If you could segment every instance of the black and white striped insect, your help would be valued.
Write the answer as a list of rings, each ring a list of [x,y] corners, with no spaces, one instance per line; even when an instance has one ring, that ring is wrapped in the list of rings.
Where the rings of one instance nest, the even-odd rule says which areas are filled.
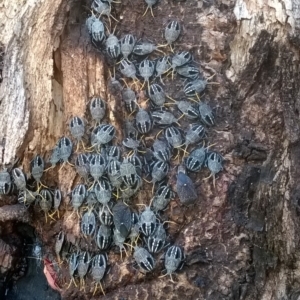
[[[86,20],[86,24],[87,28],[92,40],[92,43],[97,47],[101,45],[105,40],[106,39],[105,32],[104,24],[95,16],[93,15]]]
[[[203,126],[199,124],[194,124],[190,126],[185,135],[185,141],[186,149],[189,145],[194,144],[195,144],[202,140],[205,136],[205,130]]]
[[[176,72],[182,77],[187,78],[191,80],[195,80],[200,78],[201,75],[199,69],[196,67],[190,64],[188,64],[183,66],[177,67],[176,68]]]
[[[208,104],[201,102],[200,101],[198,108],[199,108],[199,112],[202,122],[208,126],[213,126],[215,122],[213,112],[211,108]]]
[[[150,42],[144,41],[138,41],[135,45],[133,51],[133,53],[139,56],[144,56],[149,54],[153,52],[154,51],[158,51],[163,53],[160,49],[159,51],[159,47],[163,47],[161,46],[157,46]]]
[[[170,247],[167,250],[165,254],[164,261],[166,272],[167,273],[163,276],[170,275],[172,281],[173,281],[172,276],[172,275],[175,271],[183,267],[185,256],[183,250],[178,246],[174,245]]]
[[[199,112],[197,108],[192,104],[188,101],[184,100],[181,100],[176,102],[177,107],[180,111],[181,113],[185,115],[188,119],[193,120],[197,119],[199,116]]]
[[[138,81],[138,79],[136,75],[137,71],[135,66],[133,62],[131,62],[128,60],[125,59],[120,62],[119,70],[125,77],[130,78],[134,80]]]
[[[108,226],[101,224],[98,230],[96,237],[96,243],[100,250],[107,250],[110,246],[112,242],[112,230],[110,226]]]
[[[175,42],[178,38],[181,32],[181,28],[179,22],[174,20],[168,23],[165,29],[164,35],[168,45],[170,45],[172,52],[173,50],[171,44]]]
[[[144,134],[148,133],[152,128],[153,124],[150,114],[145,110],[141,108],[140,108],[136,115],[135,120],[137,130],[141,133]]]
[[[31,168],[31,174],[33,178],[34,178],[38,185],[40,184],[41,178],[43,174],[44,170],[44,166],[45,166],[43,158],[41,156],[37,155],[31,162],[30,164]]]
[[[198,172],[204,166],[206,159],[207,150],[203,147],[199,147],[201,148],[197,148],[190,152],[190,153],[184,160],[185,165],[186,167],[189,171]]]
[[[178,66],[179,67],[180,67],[185,65],[192,61],[193,58],[191,53],[190,53],[186,51],[181,51],[183,52],[180,52],[171,57],[171,67],[174,72]]]
[[[112,125],[106,124],[102,124],[94,128],[91,134],[91,142],[92,146],[98,148],[98,149],[103,145],[107,144],[112,141],[112,140],[115,136],[116,130],[114,126]]]
[[[144,271],[149,272],[153,270],[155,266],[155,261],[151,254],[144,248],[140,247],[135,247],[134,251],[134,255],[133,255],[136,262],[139,266],[139,267],[143,269]]]
[[[155,61],[155,76],[158,77],[159,77],[161,83],[164,84],[162,80],[162,75],[163,75],[169,71],[171,66],[170,61],[170,57],[168,56],[163,56],[159,58]]]
[[[98,123],[100,123],[104,117],[106,112],[106,103],[102,98],[98,97],[93,97],[91,101],[90,102],[89,109],[93,120],[94,120]]]
[[[131,34],[127,34],[121,38],[120,43],[120,49],[122,54],[124,58],[124,59],[128,59],[129,56],[132,52],[136,42],[136,38],[132,35]]]
[[[166,96],[164,91],[162,87],[159,85],[154,83],[149,86],[147,90],[148,94],[149,97],[151,101],[155,106],[159,106],[159,107],[163,106],[166,100]]]
[[[151,207],[153,208],[154,212],[156,212],[164,210],[170,202],[174,196],[174,194],[169,185],[163,185],[158,188],[154,196],[151,201]]]
[[[150,206],[146,206],[145,210],[141,213],[140,218],[140,229],[142,233],[146,236],[151,236],[154,232],[155,231],[157,226],[156,217],[155,213],[152,211]]]
[[[207,155],[206,165],[209,169],[211,171],[211,175],[208,177],[213,176],[213,184],[215,188],[215,175],[223,170],[223,162],[224,160],[222,156],[218,152],[210,151]]]
[[[85,236],[91,236],[94,234],[96,227],[96,219],[95,215],[92,210],[93,209],[89,209],[88,211],[83,214],[81,221],[81,231],[84,235]]]
[[[120,44],[118,39],[112,32],[107,38],[105,42],[106,50],[106,51],[111,58],[116,59],[120,56],[121,52]]]
[[[126,110],[131,114],[132,113],[138,110],[138,107],[136,95],[134,91],[130,88],[126,88],[122,90],[122,100],[124,101]]]
[[[104,295],[103,287],[102,289],[101,281],[103,278],[105,274],[107,266],[107,259],[105,255],[101,254],[98,254],[94,257],[93,257],[91,265],[91,273],[92,277],[95,282],[95,287],[94,289],[93,296],[96,294],[98,285],[100,285],[102,292]]]
[[[207,85],[207,81],[205,80],[197,79],[190,82],[189,82],[184,86],[183,90],[186,96],[190,97],[195,96],[196,96],[202,92],[206,87]]]
[[[63,137],[59,140],[58,145],[58,146],[60,153],[60,158],[63,163],[66,163],[70,157],[72,153],[73,145],[72,141],[67,137]]]
[[[77,144],[78,143],[83,140],[82,139],[85,133],[85,125],[83,119],[77,116],[74,116],[70,121],[69,127],[71,135],[77,140]]]
[[[150,253],[157,253],[162,250],[165,245],[167,239],[167,235],[165,230],[163,226],[163,224],[159,223],[156,228],[156,229],[153,234],[146,239],[147,246]]]
[[[75,167],[77,172],[80,176],[81,177],[86,181],[87,181],[90,173],[90,163],[88,157],[85,153],[81,153],[76,157],[75,162]]]
[[[19,168],[14,168],[12,171],[12,175],[14,183],[16,186],[18,190],[25,190],[26,188],[27,181],[26,176],[23,171]]]
[[[139,73],[139,75],[145,80],[143,81],[148,83],[149,86],[149,81],[152,76],[153,76],[155,68],[155,66],[154,62],[147,59],[145,59],[140,63],[138,67]]]
[[[155,125],[156,124],[165,127],[165,126],[169,126],[173,124],[173,123],[177,123],[178,119],[169,111],[162,109],[161,110],[157,110],[152,112],[152,117]]]

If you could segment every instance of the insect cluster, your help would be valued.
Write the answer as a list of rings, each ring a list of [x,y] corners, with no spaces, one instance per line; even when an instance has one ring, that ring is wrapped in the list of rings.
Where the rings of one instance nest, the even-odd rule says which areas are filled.
[[[78,248],[69,254],[68,263],[71,280],[77,286],[75,277],[79,277],[80,287],[84,289],[84,281],[89,270],[95,283],[95,293],[102,280],[107,270],[108,261],[106,253],[113,247],[118,248],[121,254],[133,251],[134,262],[146,273],[155,269],[158,252],[165,250],[164,261],[166,275],[170,275],[182,266],[185,254],[180,246],[170,244],[166,229],[164,211],[176,195],[167,180],[172,168],[179,161],[176,185],[176,191],[180,202],[184,205],[194,204],[198,199],[196,188],[188,172],[198,172],[205,167],[209,168],[215,183],[215,175],[222,170],[223,159],[220,154],[204,146],[208,128],[215,124],[214,113],[208,104],[199,100],[200,95],[205,89],[208,83],[194,61],[192,54],[187,51],[173,52],[173,45],[181,33],[181,24],[175,20],[169,21],[164,31],[166,45],[157,45],[144,40],[138,40],[133,34],[126,34],[119,39],[114,33],[106,33],[106,26],[102,17],[108,17],[110,24],[112,0],[93,0],[91,8],[93,13],[86,21],[86,26],[93,45],[105,53],[113,62],[117,75],[111,79],[112,92],[123,104],[128,114],[123,121],[124,127],[122,144],[116,144],[116,137],[122,134],[118,128],[107,122],[109,104],[103,97],[94,96],[88,104],[86,117],[74,116],[69,123],[69,130],[72,137],[62,136],[57,142],[49,159],[50,168],[54,168],[58,163],[69,164],[71,159],[80,178],[81,182],[74,186],[69,195],[73,211],[69,218],[74,214],[78,216],[82,238],[96,245],[98,250],[94,255]],[[14,168],[10,174],[7,169],[0,172],[0,194],[9,194],[16,188],[19,194],[18,201],[29,207],[32,203],[38,203],[45,216],[55,220],[55,214],[59,217],[59,207],[63,196],[59,189],[49,189],[41,182],[46,163],[39,154],[31,162],[31,175],[36,183],[36,189],[28,188],[27,178],[21,168]],[[169,82],[168,73],[184,78],[182,99],[174,100],[165,91],[163,77]],[[144,181],[152,184],[152,197],[142,211],[134,210],[136,195],[147,185]],[[59,261],[65,242],[65,234],[62,230],[57,236],[55,251]],[[138,96],[142,90],[149,100],[143,106]],[[145,0],[152,13],[152,6],[157,2]],[[86,119],[91,120],[92,128],[89,132]],[[170,48],[171,54],[165,54],[162,48]],[[193,122],[184,130],[180,125]],[[119,75],[124,80],[125,86],[118,81]],[[157,53],[164,53],[159,57]]]

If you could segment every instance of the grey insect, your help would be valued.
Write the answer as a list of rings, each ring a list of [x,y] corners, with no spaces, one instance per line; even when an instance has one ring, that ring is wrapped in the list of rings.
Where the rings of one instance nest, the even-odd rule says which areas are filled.
[[[122,143],[126,148],[131,149],[135,151],[137,151],[140,145],[140,141],[134,138],[129,137],[125,138],[122,142]]]
[[[102,124],[93,129],[93,130],[91,134],[91,143],[93,147],[98,147],[98,148],[102,145],[104,145],[112,141],[112,140],[115,136],[116,130],[114,126],[112,125],[110,125]]]
[[[155,261],[151,254],[144,248],[140,247],[135,247],[134,251],[134,255],[133,255],[136,262],[139,266],[139,267],[143,269],[144,271],[149,272],[153,270],[155,266]]]
[[[171,46],[171,44],[175,42],[178,38],[181,32],[181,28],[179,22],[174,20],[168,23],[165,29],[164,35],[167,42],[167,44]]]
[[[94,182],[98,182],[101,177],[105,174],[106,168],[106,162],[102,154],[93,154],[89,162],[89,171],[94,180]]]
[[[164,265],[165,263],[166,272],[165,276],[168,275],[170,275],[172,281],[173,281],[172,277],[172,273],[173,273],[178,269],[182,267],[184,262],[185,257],[183,251],[179,246],[174,245],[170,247],[169,247],[166,252],[165,255],[165,260]]]
[[[62,249],[65,238],[65,235],[63,231],[60,231],[56,237],[55,247],[55,251],[58,262],[59,264],[61,261],[60,254]]]
[[[84,135],[85,131],[85,125],[83,119],[77,116],[74,116],[70,121],[70,122],[69,126],[71,135],[79,142],[81,141]]]
[[[135,92],[130,88],[124,88],[122,92],[122,100],[124,101],[126,110],[131,114],[136,111],[138,110],[138,106]]]
[[[139,56],[142,56],[147,55],[153,52],[153,51],[157,51],[162,52],[162,51],[158,49],[161,46],[157,46],[150,42],[144,41],[138,41],[135,45],[133,51],[133,53]]]
[[[189,82],[184,86],[183,90],[185,94],[185,95],[190,97],[195,96],[201,93],[205,88],[207,84],[207,81],[205,80],[197,79],[190,82]]]
[[[164,133],[165,135],[165,137],[169,144],[171,146],[174,148],[179,148],[183,145],[184,141],[181,133],[178,128],[174,127],[175,126],[171,126],[167,128],[166,128]]]
[[[155,106],[159,106],[159,107],[164,105],[166,100],[166,96],[164,91],[162,87],[160,85],[153,83],[155,84],[151,84],[148,88],[148,95],[151,101]]]
[[[135,184],[137,176],[138,178],[139,176],[136,169],[136,168],[133,164],[128,161],[128,158],[124,158],[124,159],[121,165],[120,166],[120,175],[124,183],[127,187],[133,186]]]
[[[27,189],[23,190],[21,190],[18,195],[18,201],[19,203],[24,205],[25,207],[29,207],[36,199],[39,193],[37,192],[30,191]],[[1,174],[0,176],[1,178]]]
[[[135,245],[137,245],[137,240],[139,236],[140,232],[139,231],[140,226],[139,225],[139,217],[137,213],[133,212],[132,213],[132,224],[129,236],[127,237],[131,240],[131,244],[132,246],[135,242]]]
[[[116,59],[120,56],[121,52],[120,44],[118,39],[115,35],[111,33],[107,38],[105,42],[106,48],[107,53],[108,53],[111,58]]]
[[[152,178],[152,182],[155,183],[160,181],[164,179],[167,175],[170,167],[168,163],[164,161],[157,161],[154,165],[151,174]]]
[[[171,62],[171,67],[174,72],[177,67],[185,66],[183,65],[185,65],[192,61],[193,58],[191,53],[190,53],[186,51],[183,51],[178,53],[173,56],[172,55]]]
[[[185,165],[188,170],[193,172],[197,172],[201,170],[201,169],[204,165],[206,158],[207,151],[206,150],[204,147],[200,147],[193,150],[184,160]]]
[[[172,154],[171,151],[170,146],[165,141],[156,139],[152,146],[153,152],[154,157],[158,160],[160,161],[169,162]]]
[[[165,230],[163,226],[163,224],[159,223],[156,228],[156,229],[153,234],[146,239],[147,246],[150,253],[157,253],[162,250],[165,245],[167,239],[167,235]]]
[[[137,81],[138,80],[136,76],[136,72],[137,72],[136,68],[133,62],[131,62],[128,60],[125,59],[120,62],[119,70],[125,77],[130,78]]]
[[[71,285],[73,281],[74,283],[74,284],[77,288],[77,285],[74,278],[74,275],[77,269],[79,261],[79,254],[75,252],[73,252],[70,257],[69,260],[69,274],[71,278],[70,282],[67,288],[68,289]]]
[[[150,9],[152,17],[154,17],[153,13],[152,6],[156,4],[158,0],[145,0],[145,1],[147,5],[147,6],[146,10],[142,16],[145,16],[148,10],[149,9]]]
[[[98,123],[100,123],[104,117],[106,112],[106,106],[107,106],[105,101],[99,97],[93,97],[90,103],[89,107],[92,118],[94,120]]]
[[[188,64],[180,67],[176,67],[176,72],[182,77],[187,78],[191,80],[194,80],[199,79],[201,75],[200,70],[196,67],[190,64]]]
[[[119,96],[121,92],[123,89],[123,87],[119,80],[118,81],[115,75],[115,67],[114,70],[114,74],[113,76],[109,70],[110,76],[108,80],[108,88],[109,92],[115,96]]]
[[[224,160],[222,156],[217,152],[210,151],[207,155],[206,165],[209,169],[211,172],[211,176],[213,176],[213,184],[215,187],[215,174],[216,174],[223,170],[223,162]]]
[[[135,195],[142,185],[143,182],[141,177],[137,175],[138,176],[134,176],[134,180],[132,184],[129,186],[124,185],[124,186],[120,187],[122,188],[121,192],[122,191],[121,197],[122,197],[124,203],[128,200],[134,195]]]
[[[150,206],[146,206],[145,210],[141,213],[140,218],[140,228],[142,232],[145,236],[149,236],[153,234],[157,226],[156,217],[155,213],[152,211]]]
[[[155,65],[155,73],[156,77],[159,77],[161,83],[164,84],[162,79],[162,75],[163,75],[169,71],[171,66],[170,61],[170,57],[168,56],[164,56],[157,59]]]
[[[154,62],[147,59],[145,59],[139,64],[138,68],[140,76],[145,80],[143,81],[148,83],[149,86],[149,81],[150,77],[152,77],[154,73],[155,67],[155,66]]]
[[[138,132],[134,125],[134,122],[130,120],[126,119],[124,121],[124,135],[127,137],[131,138],[136,139],[138,135]]]
[[[75,186],[71,193],[71,202],[72,206],[74,209],[74,211],[78,212],[78,210],[82,204],[87,195],[86,185],[80,184]]]
[[[59,140],[58,145],[58,147],[60,152],[60,156],[61,160],[65,163],[69,161],[68,160],[72,153],[73,144],[71,140],[67,137],[63,137]]]
[[[190,177],[185,174],[185,170],[183,166],[178,166],[178,171],[176,185],[177,192],[179,199],[182,204],[187,205],[194,204],[195,202],[198,198],[196,190],[193,182]]]
[[[136,169],[136,173],[140,176],[141,176],[143,165],[143,164],[139,156],[135,153],[134,154],[128,157],[128,162],[135,166]]]
[[[178,120],[177,119],[170,111],[164,110],[158,110],[152,112],[152,116],[154,123],[162,126],[168,126],[174,124],[172,123],[177,123]]]
[[[215,123],[214,116],[211,108],[208,104],[201,102],[200,101],[198,108],[199,108],[199,112],[201,119],[203,123],[209,126],[213,126]]]
[[[107,206],[103,206],[99,208],[99,219],[101,223],[102,224],[107,226],[111,226],[113,223],[113,217],[111,212],[112,204],[110,201]]]
[[[111,1],[99,0],[94,0],[91,7],[94,11],[96,11],[100,16],[104,15],[108,17],[110,25],[111,25],[111,22],[110,17],[117,21],[111,14]]]
[[[111,227],[101,224],[98,230],[96,237],[96,243],[99,249],[102,250],[107,250],[110,246],[112,242],[112,231]]]
[[[116,229],[119,231],[122,236],[126,238],[129,234],[131,229],[132,223],[132,214],[130,208],[126,205],[121,202],[118,202],[113,208],[112,210],[113,214],[113,221]]]
[[[82,232],[84,236],[91,236],[94,234],[96,227],[96,219],[95,215],[92,210],[93,209],[89,209],[88,211],[83,214],[81,221],[81,232]]]
[[[199,112],[197,108],[192,104],[188,101],[184,100],[179,100],[181,101],[177,101],[176,104],[178,108],[188,119],[193,120],[197,119],[199,116]]]
[[[78,174],[79,174],[86,182],[90,173],[90,165],[87,154],[82,153],[78,155],[75,160],[75,167]]]
[[[102,291],[103,295],[104,294],[103,287],[102,289],[101,281],[103,278],[105,274],[107,266],[107,261],[106,256],[102,254],[98,254],[92,259],[91,272],[92,277],[96,284],[94,289],[93,296],[96,294],[97,288],[99,284]]]
[[[94,187],[90,188],[87,192],[86,200],[88,208],[91,208],[95,206],[98,202],[94,191]]]
[[[61,203],[62,198],[62,194],[60,190],[59,189],[55,189],[54,191],[53,202],[54,213],[52,213],[52,215],[50,216],[53,216],[56,212],[58,215],[58,217],[60,217],[59,212],[59,207]]]
[[[111,184],[114,188],[119,189],[121,186],[123,182],[120,171],[120,167],[121,163],[119,161],[115,160],[111,160],[108,165],[107,170],[108,176]]]
[[[105,32],[104,24],[97,18],[93,15],[87,19],[86,24],[87,27],[92,39],[92,41],[95,45],[96,47],[98,44],[102,44],[105,40],[106,39]]]
[[[132,53],[134,46],[136,42],[136,38],[132,35],[130,34],[126,34],[120,41],[120,46],[121,52],[124,58],[124,59],[128,59],[129,55]]]
[[[135,121],[137,129],[140,133],[145,134],[149,132],[152,128],[153,124],[150,114],[145,110],[141,108],[140,108],[137,114],[136,115]]]
[[[124,245],[126,238],[127,237],[125,237],[115,228],[113,231],[113,241],[115,245],[119,248],[121,255],[121,259],[122,257],[122,250],[123,252],[123,249],[127,256],[127,252],[126,249]]]
[[[102,179],[100,179],[96,184],[94,189],[96,197],[98,202],[104,206],[109,208],[108,204],[111,199],[112,195],[112,189],[110,184],[108,180]]]
[[[205,136],[205,130],[203,126],[199,124],[194,124],[190,126],[185,135],[185,144],[187,148],[189,145],[197,143],[202,140]]]
[[[16,186],[18,190],[24,190],[26,189],[27,179],[26,181],[26,176],[23,171],[19,168],[14,168],[12,171],[12,175],[14,183]],[[7,178],[8,180],[8,175]],[[1,176],[0,179],[1,181]],[[0,184],[1,186],[1,182]],[[10,179],[10,176],[9,177]]]
[[[53,199],[52,195],[48,189],[41,189],[41,190],[38,196],[37,195],[37,200],[39,204],[40,207],[45,214],[45,219],[47,223],[47,216],[49,212],[52,208],[53,204]]]
[[[88,271],[90,265],[91,259],[89,252],[85,251],[79,254],[77,270],[79,278],[80,278],[80,290],[83,289],[85,290],[84,285],[85,284],[84,279]]]
[[[31,161],[30,165],[31,167],[31,174],[32,176],[38,184],[39,186],[40,181],[44,171],[44,161],[42,157],[38,155]]]
[[[171,190],[170,186],[166,185],[162,186],[160,186],[157,190],[154,196],[151,201],[151,207],[153,208],[154,212],[156,212],[164,210],[170,202],[174,195],[173,191]]]
[[[121,148],[118,146],[115,145],[110,147],[109,146],[109,150],[107,154],[107,162],[111,162],[109,161],[114,160],[120,161],[121,157]]]

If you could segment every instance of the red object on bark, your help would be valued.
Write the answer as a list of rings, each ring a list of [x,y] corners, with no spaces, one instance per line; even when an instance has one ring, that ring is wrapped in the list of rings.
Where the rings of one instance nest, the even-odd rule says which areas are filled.
[[[62,289],[58,286],[57,281],[57,275],[53,267],[53,265],[51,261],[47,259],[44,258],[43,260],[44,264],[44,269],[43,271],[46,277],[48,283],[51,288],[61,293],[62,291]]]

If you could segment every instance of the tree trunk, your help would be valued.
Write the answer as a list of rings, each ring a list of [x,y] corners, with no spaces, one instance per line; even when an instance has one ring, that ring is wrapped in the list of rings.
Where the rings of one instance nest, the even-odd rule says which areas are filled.
[[[164,44],[162,33],[168,20],[177,19],[183,26],[181,37],[174,45],[175,51],[186,50],[191,51],[196,62],[200,63],[207,77],[217,74],[212,79],[220,85],[209,85],[203,98],[216,108],[216,127],[208,130],[208,142],[226,158],[223,172],[217,175],[215,189],[211,180],[202,180],[210,174],[205,171],[192,178],[198,183],[197,190],[201,196],[194,208],[184,208],[175,200],[165,214],[178,225],[170,225],[171,241],[183,247],[186,255],[186,263],[182,270],[173,275],[176,285],[168,277],[160,278],[162,265],[146,276],[133,269],[131,256],[122,261],[119,254],[109,253],[111,269],[104,279],[105,299],[298,299],[300,295],[299,235],[300,191],[297,182],[300,171],[299,113],[300,109],[298,64],[300,40],[299,2],[223,1],[209,2],[193,0],[186,1],[160,0],[153,10],[155,18],[148,14],[142,18],[145,3],[141,0],[122,0],[121,4],[113,4],[112,14],[120,21],[116,24],[117,37],[129,32],[140,38],[146,38],[158,44]],[[108,121],[117,127],[119,142],[122,137],[123,109],[120,98],[111,94],[107,86],[111,64],[101,52],[93,47],[85,27],[85,20],[89,13],[90,2],[54,0],[23,1],[11,0],[0,4],[0,42],[5,50],[0,88],[0,148],[0,160],[3,166],[11,167],[16,158],[25,171],[29,173],[29,163],[37,153],[46,159],[60,137],[68,134],[68,122],[73,115],[89,118],[86,108],[91,97],[99,94],[109,103]],[[63,228],[72,242],[79,238],[79,223],[67,218],[72,212],[67,195],[79,180],[72,166],[57,167],[44,174],[43,181],[50,187],[59,187],[65,196],[63,216],[54,223],[46,224],[43,215],[34,208],[30,223],[39,231],[48,252],[54,253],[54,236]],[[63,289],[62,299],[92,299],[93,283],[88,277],[85,294],[77,288]],[[181,96],[182,80],[176,79],[176,84],[169,79],[166,84],[166,92],[176,98]],[[152,195],[147,191],[137,198],[148,205]],[[62,281],[69,281],[66,263],[62,268]],[[7,223],[3,224],[2,238],[6,233]]]

